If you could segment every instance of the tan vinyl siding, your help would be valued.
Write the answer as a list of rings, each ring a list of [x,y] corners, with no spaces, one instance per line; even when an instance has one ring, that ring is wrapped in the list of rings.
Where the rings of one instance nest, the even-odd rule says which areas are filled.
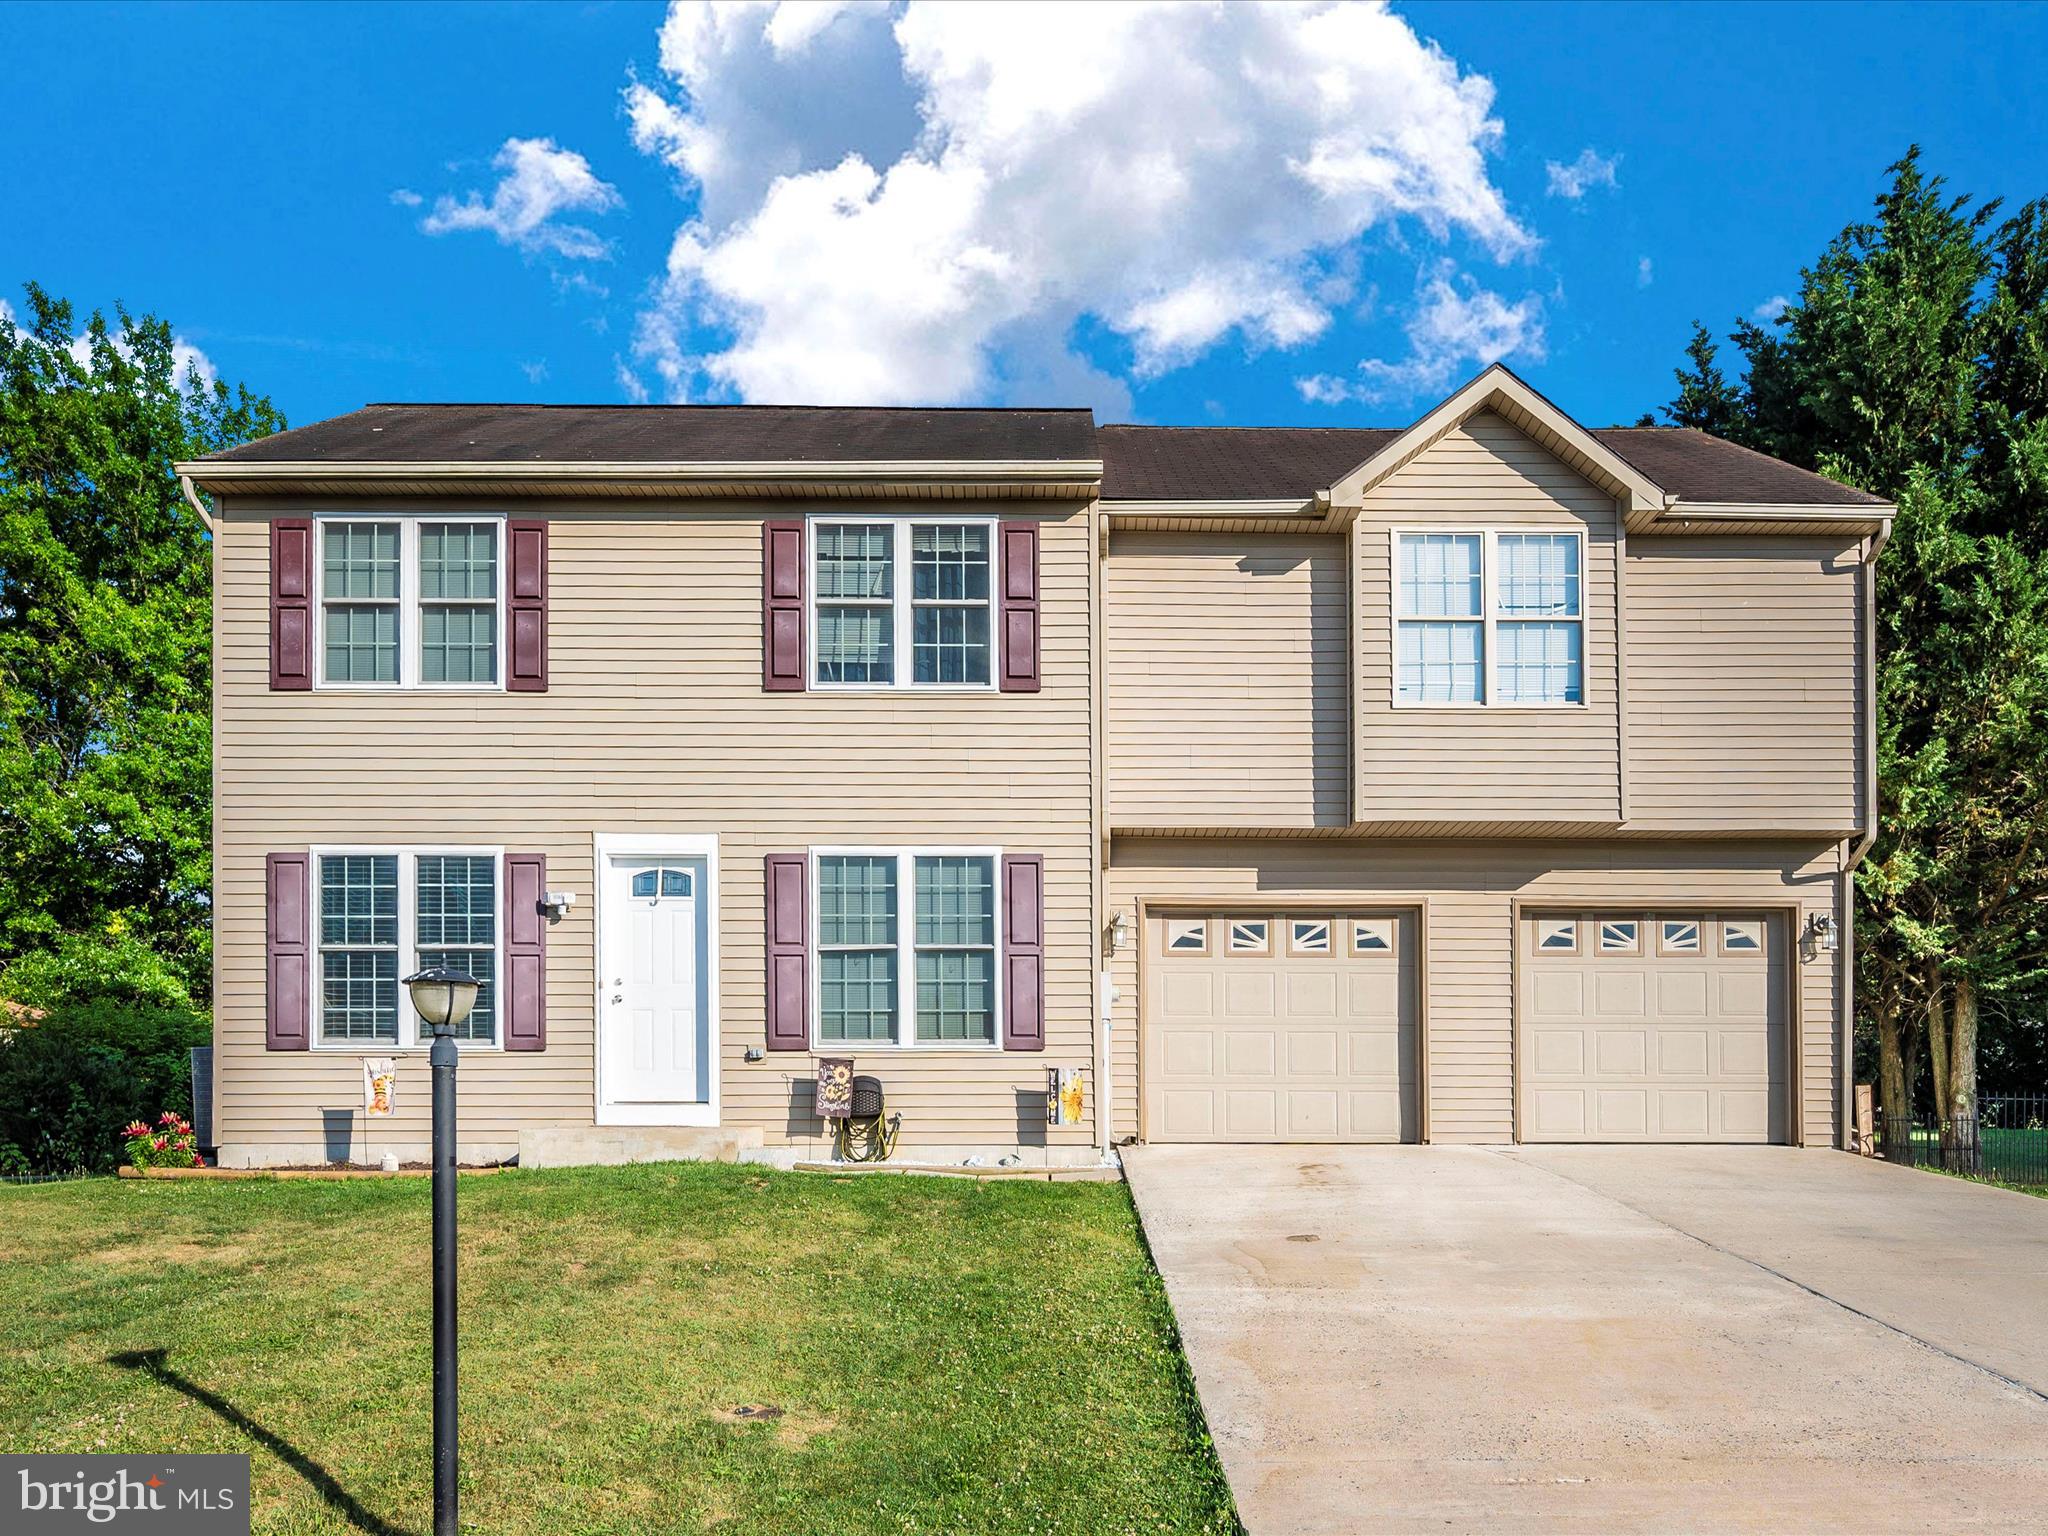
[[[1106,739],[1110,825],[1177,824],[1309,828],[1346,822],[1345,653],[1347,610],[1343,540],[1337,536],[1121,532],[1112,534],[1105,573]]]
[[[1840,847],[1827,842],[1656,843],[1631,841],[1453,842],[1275,839],[1267,842],[1145,839],[1116,842],[1109,879],[1108,908],[1136,915],[1140,903],[1196,902],[1256,911],[1285,909],[1291,897],[1368,907],[1414,902],[1424,907],[1427,951],[1423,982],[1429,1137],[1446,1142],[1506,1141],[1513,1134],[1513,903],[1641,903],[1653,908],[1732,909],[1746,903],[1798,901],[1802,914],[1789,930],[1796,936],[1807,913],[1833,912]],[[1802,1016],[1801,1069],[1804,1139],[1811,1145],[1831,1145],[1835,1129],[1837,981],[1835,955],[1801,955],[1795,960]],[[1112,1030],[1115,1135],[1139,1134],[1140,945],[1121,947],[1114,961],[1115,1002]]]
[[[217,1116],[223,1143],[304,1145],[321,1140],[321,1109],[360,1106],[360,1052],[267,1053],[263,1048],[263,854],[324,843],[476,843],[547,854],[549,886],[578,893],[577,907],[548,934],[548,1049],[542,1054],[472,1053],[461,1066],[464,1145],[509,1144],[522,1127],[590,1125],[594,1111],[593,835],[600,833],[717,834],[721,867],[719,1049],[725,1126],[760,1126],[771,1144],[812,1136],[818,1123],[791,1112],[814,1069],[811,1056],[771,1052],[759,1065],[742,1059],[764,1036],[763,854],[826,844],[967,844],[1045,855],[1048,1050],[1040,1054],[976,1050],[861,1053],[857,1067],[882,1077],[906,1145],[1087,1146],[1093,1126],[1044,1130],[1041,1099],[1047,1066],[1091,1066],[1096,963],[1088,603],[1092,535],[1085,507],[1030,502],[995,511],[1041,520],[1042,691],[1036,695],[900,693],[767,694],[761,690],[761,519],[802,514],[803,504],[696,502],[655,507],[550,501],[550,691],[544,694],[270,692],[267,687],[267,507],[230,501],[216,537]],[[424,1052],[401,1056],[398,1116],[378,1138],[424,1140],[429,1097]]]
[[[1497,416],[1483,413],[1450,432],[1368,493],[1351,532],[1356,578],[1356,817],[1360,822],[1458,820],[1613,824],[1620,819],[1616,591],[1617,506],[1613,500]],[[1403,528],[1461,531],[1543,528],[1584,530],[1584,706],[1550,708],[1421,708],[1394,706],[1392,531]]]
[[[1628,545],[1626,581],[1629,664],[1627,727],[1631,769],[1630,829],[1807,827],[1844,832],[1858,826],[1858,709],[1862,686],[1857,546],[1842,537],[1766,538],[1637,536]]]

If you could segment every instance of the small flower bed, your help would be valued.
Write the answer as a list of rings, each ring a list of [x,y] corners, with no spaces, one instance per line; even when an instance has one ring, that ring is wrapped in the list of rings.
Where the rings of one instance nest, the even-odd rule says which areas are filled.
[[[124,1129],[127,1153],[132,1165],[139,1169],[152,1167],[185,1168],[198,1166],[200,1161],[196,1148],[196,1133],[184,1118],[171,1111],[164,1111],[154,1128],[140,1120],[130,1122]]]

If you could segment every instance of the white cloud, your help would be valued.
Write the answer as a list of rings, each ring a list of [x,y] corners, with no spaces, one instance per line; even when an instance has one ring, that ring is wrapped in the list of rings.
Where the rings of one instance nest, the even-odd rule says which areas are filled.
[[[628,402],[636,404],[647,403],[649,393],[644,383],[625,361],[614,355],[615,381]]]
[[[538,386],[549,376],[549,370],[545,360],[521,361],[518,366],[530,385]]]
[[[1617,188],[1616,173],[1621,156],[1601,157],[1590,146],[1581,151],[1576,160],[1568,164],[1546,161],[1547,195],[1579,200],[1592,187],[1604,186],[1610,189]]]
[[[393,205],[406,208],[415,208],[421,205],[424,200],[421,194],[408,188],[396,188],[389,195],[389,200]]]
[[[633,354],[669,395],[874,403],[967,400],[1046,368],[1015,368],[1006,350],[1025,334],[1064,339],[1085,319],[1125,339],[1139,377],[1169,371],[1230,338],[1252,348],[1297,346],[1323,332],[1357,283],[1357,247],[1367,234],[1468,241],[1503,262],[1536,247],[1489,177],[1487,155],[1502,140],[1490,82],[1460,67],[1383,6],[975,5],[706,4],[677,0],[661,31],[661,65],[672,89],[634,82],[624,100],[635,144],[674,168],[696,200],[696,215],[677,231],[657,296],[640,317]]]
[[[1637,286],[1642,289],[1651,286],[1654,280],[1654,271],[1652,259],[1646,255],[1639,258],[1637,269]]]
[[[1333,405],[1354,401],[1372,402],[1445,392],[1460,376],[1496,361],[1511,359],[1540,363],[1546,355],[1543,300],[1533,292],[1512,303],[1459,273],[1447,261],[1423,273],[1418,284],[1417,303],[1405,329],[1410,348],[1409,357],[1395,362],[1369,358],[1359,364],[1355,380],[1324,374],[1296,380],[1297,392],[1310,403]]]
[[[430,235],[477,230],[490,232],[502,243],[531,252],[546,252],[577,261],[607,257],[610,246],[587,227],[555,221],[562,212],[604,213],[621,205],[622,199],[614,187],[598,178],[583,155],[559,147],[550,139],[508,138],[492,161],[503,174],[487,202],[473,190],[460,201],[443,195],[420,225]]]
[[[1790,305],[1790,297],[1778,293],[1757,306],[1752,315],[1759,321],[1768,322],[1775,321]]]

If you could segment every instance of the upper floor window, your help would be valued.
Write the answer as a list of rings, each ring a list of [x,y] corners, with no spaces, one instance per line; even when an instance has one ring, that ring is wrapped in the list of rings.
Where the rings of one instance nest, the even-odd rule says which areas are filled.
[[[988,520],[817,519],[812,522],[815,685],[867,688],[920,687],[986,688],[992,686],[994,524]]]
[[[495,688],[500,685],[501,520],[335,517],[318,519],[319,676],[322,686]]]
[[[1395,534],[1395,702],[1412,705],[1575,705],[1583,702],[1583,535],[1573,532],[1419,532]]]

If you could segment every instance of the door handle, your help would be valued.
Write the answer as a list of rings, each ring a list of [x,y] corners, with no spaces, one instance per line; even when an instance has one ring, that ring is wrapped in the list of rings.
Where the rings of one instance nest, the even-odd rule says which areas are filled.
[[[611,999],[612,1003],[618,1003],[623,1001],[623,994],[614,993]]]

